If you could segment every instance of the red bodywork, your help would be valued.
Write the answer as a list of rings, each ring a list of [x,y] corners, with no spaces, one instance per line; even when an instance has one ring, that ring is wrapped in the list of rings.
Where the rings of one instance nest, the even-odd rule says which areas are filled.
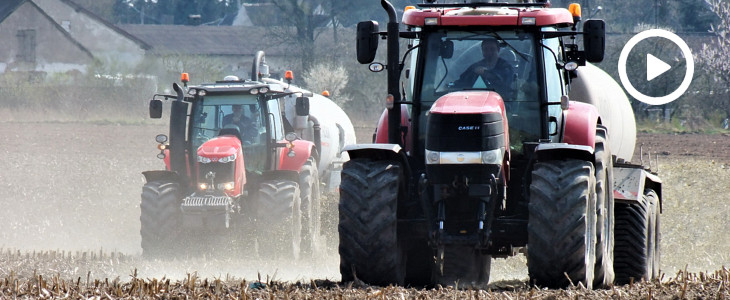
[[[375,143],[381,144],[385,144],[389,143],[388,138],[388,111],[389,110],[385,109],[380,118],[378,122],[377,128],[376,132]],[[401,126],[407,128],[407,136],[411,136],[412,132],[411,124],[410,119],[408,113],[408,108],[405,104],[401,104]],[[406,138],[404,142],[406,152],[407,151],[411,151],[412,147],[411,139]]]
[[[234,180],[235,186],[232,191],[226,191],[227,196],[235,197],[242,194],[244,186],[246,182],[245,165],[241,142],[236,136],[228,135],[218,136],[207,141],[200,146],[197,151],[197,155],[210,158],[212,162],[217,162],[222,158],[236,154],[236,158],[234,162],[235,166]],[[198,182],[203,179],[198,178]]]
[[[460,91],[447,94],[439,98],[433,105],[429,112],[432,114],[490,114],[497,113],[501,114],[504,131],[504,138],[505,152],[502,170],[506,180],[509,180],[509,159],[510,155],[509,132],[508,121],[504,104],[502,97],[496,92],[486,91]]]
[[[570,101],[568,110],[563,112],[564,124],[563,138],[562,142],[575,145],[584,145],[593,148],[595,145],[595,137],[597,124],[601,123],[598,111],[596,107],[590,104],[574,101]]]
[[[282,148],[282,151],[279,151],[279,170],[286,170],[295,171],[299,172],[304,164],[307,160],[312,154],[312,150],[315,144],[310,141],[302,140],[296,140],[292,142],[294,147],[292,149],[295,154],[293,157],[289,157],[288,154],[289,150],[286,148]],[[289,143],[286,141],[282,141],[279,143]]]
[[[492,15],[488,14],[478,15],[449,15],[449,13],[454,13],[461,8],[448,8],[444,9],[426,9],[422,10],[414,9],[407,10],[404,14],[401,22],[410,26],[425,27],[424,18],[437,18],[438,21],[436,26],[477,26],[481,25],[496,26],[508,26],[523,25],[523,18],[535,18],[535,26],[557,25],[561,24],[566,25],[573,25],[573,18],[569,11],[565,9],[549,8],[514,8],[509,10],[517,13],[513,15]]]

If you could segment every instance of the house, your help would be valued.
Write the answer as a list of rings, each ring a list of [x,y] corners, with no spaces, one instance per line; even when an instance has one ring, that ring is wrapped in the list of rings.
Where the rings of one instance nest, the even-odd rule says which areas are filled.
[[[149,45],[69,0],[3,0],[0,4],[0,38],[4,41],[0,46],[0,73],[11,72],[27,72],[39,74],[74,72],[85,73],[90,65],[94,63],[135,66],[143,61],[147,50],[152,49]]]
[[[226,73],[248,78],[252,67],[254,56],[257,51],[262,50],[266,52],[266,61],[272,68],[271,72],[284,72],[283,68],[287,65],[288,58],[292,55],[286,45],[268,36],[267,29],[261,27],[245,26],[193,26],[171,25],[119,25],[120,28],[143,41],[151,47],[147,52],[148,58],[162,58],[180,55],[192,57],[204,57],[211,60],[211,64],[215,63],[224,67]],[[183,70],[190,72],[195,70]]]

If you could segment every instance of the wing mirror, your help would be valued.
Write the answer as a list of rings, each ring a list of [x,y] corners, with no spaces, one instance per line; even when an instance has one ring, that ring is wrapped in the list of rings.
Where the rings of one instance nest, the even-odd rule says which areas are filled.
[[[585,55],[587,62],[600,62],[603,60],[605,51],[605,22],[602,20],[587,20],[583,26],[583,38]]]
[[[161,118],[163,109],[162,106],[162,101],[158,99],[151,99],[149,105],[149,112],[150,118],[154,119],[158,119]]]
[[[370,63],[374,60],[378,46],[378,37],[379,27],[377,21],[364,21],[357,24],[357,38],[356,42],[357,50],[357,60],[362,64],[366,64]]]

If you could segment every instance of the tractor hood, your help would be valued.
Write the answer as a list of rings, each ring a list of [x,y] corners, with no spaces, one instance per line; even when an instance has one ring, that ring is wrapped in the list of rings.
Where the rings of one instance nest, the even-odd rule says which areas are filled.
[[[209,140],[204,143],[198,148],[197,153],[198,156],[207,158],[211,160],[211,162],[216,162],[223,158],[229,157],[233,155],[239,155],[242,149],[241,142],[238,138],[228,135],[224,135]]]
[[[460,91],[447,94],[441,97],[435,102],[430,110],[430,114],[493,114],[504,115],[505,108],[502,98],[498,93],[490,91]]]

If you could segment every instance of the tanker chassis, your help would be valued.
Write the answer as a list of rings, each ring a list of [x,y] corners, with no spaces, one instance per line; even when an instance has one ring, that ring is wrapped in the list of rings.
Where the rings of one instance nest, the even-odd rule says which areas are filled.
[[[339,203],[340,271],[343,281],[361,280],[370,284],[449,285],[483,288],[488,283],[492,258],[526,254],[531,285],[556,288],[580,284],[590,288],[656,277],[659,267],[659,217],[661,209],[661,180],[647,168],[629,162],[635,147],[635,123],[626,96],[612,78],[587,62],[600,62],[604,56],[605,24],[602,20],[587,20],[579,33],[580,7],[574,4],[569,9],[551,8],[548,1],[519,1],[515,3],[482,3],[437,4],[433,1],[405,9],[401,29],[394,9],[388,1],[380,0],[390,17],[386,32],[380,32],[376,21],[359,22],[357,32],[358,60],[374,71],[388,70],[387,106],[378,124],[374,143],[345,147],[351,160],[343,165]],[[387,39],[387,65],[373,62],[380,37]],[[488,62],[489,47],[497,44],[499,59],[492,67],[477,68],[481,58]],[[399,47],[401,37],[409,48],[401,59]],[[463,84],[469,73],[478,71],[474,83]],[[505,78],[496,66],[511,70]],[[574,42],[579,35],[583,40],[583,50]]]

